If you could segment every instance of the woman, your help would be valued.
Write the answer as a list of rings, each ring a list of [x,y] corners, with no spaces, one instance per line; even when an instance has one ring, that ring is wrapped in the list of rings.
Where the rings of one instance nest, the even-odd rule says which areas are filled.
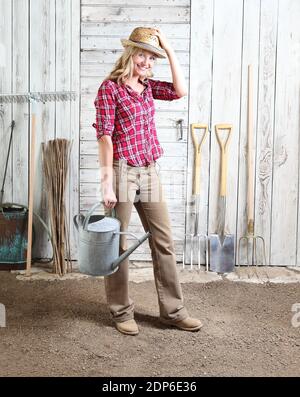
[[[121,231],[127,231],[133,206],[135,206],[145,230],[151,233],[149,241],[153,262],[155,282],[158,295],[160,318],[163,323],[188,331],[198,331],[202,325],[200,320],[189,317],[184,305],[176,268],[176,260],[168,213],[157,171],[155,161],[164,153],[157,138],[154,120],[154,99],[167,100],[174,100],[185,96],[187,92],[183,75],[174,52],[163,33],[158,29],[137,27],[131,34],[128,40],[121,40],[125,49],[109,76],[101,84],[95,101],[96,113],[96,121],[93,125],[96,129],[99,148],[99,156],[101,168],[101,183],[104,205],[108,211],[115,207],[116,217],[121,221]],[[130,335],[137,335],[139,330],[134,318],[134,305],[128,294],[128,276],[129,260],[124,260],[117,272],[105,278],[105,287],[109,308],[117,329],[122,333]],[[153,80],[151,71],[157,57],[165,58],[167,54],[171,68],[173,83]],[[121,235],[120,254],[127,248],[126,237]]]

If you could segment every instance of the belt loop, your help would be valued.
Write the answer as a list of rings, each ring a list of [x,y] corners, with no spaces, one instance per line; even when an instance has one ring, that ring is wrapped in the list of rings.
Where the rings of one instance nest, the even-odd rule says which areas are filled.
[[[127,161],[124,159],[120,159],[121,165],[121,169],[120,171],[122,172],[120,172],[123,177],[126,173],[127,169]]]

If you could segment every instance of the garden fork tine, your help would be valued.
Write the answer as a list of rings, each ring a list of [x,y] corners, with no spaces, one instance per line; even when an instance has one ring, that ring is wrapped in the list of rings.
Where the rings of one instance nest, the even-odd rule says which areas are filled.
[[[261,241],[262,262],[260,266],[267,266],[266,256],[265,243],[263,236],[254,235],[253,229],[250,228],[254,226],[252,222],[252,226],[248,224],[248,231],[246,236],[240,237],[238,247],[238,255],[239,273],[240,275],[240,268],[242,260],[241,259],[241,250],[242,252],[241,246],[243,241],[245,241],[246,247],[246,264],[248,268],[251,266],[255,266],[255,271],[257,278],[259,278],[257,270],[258,266],[257,245],[257,241]],[[249,253],[250,249],[249,248],[249,244],[251,248],[251,259]],[[265,272],[267,278],[269,278],[267,272]]]
[[[266,257],[265,242],[262,236],[254,235],[254,193],[253,170],[253,90],[252,65],[248,65],[248,123],[247,127],[248,131],[248,175],[247,198],[247,232],[246,236],[242,236],[239,240],[238,249],[238,259],[239,269],[240,271],[241,257],[241,249],[242,241],[244,240],[246,244],[246,255],[248,268],[250,265],[255,265],[255,269],[257,277],[257,262],[258,264],[257,255],[257,242],[261,240],[262,246],[262,256],[263,258],[262,265],[266,267]],[[252,248],[251,261],[249,259],[249,244]]]

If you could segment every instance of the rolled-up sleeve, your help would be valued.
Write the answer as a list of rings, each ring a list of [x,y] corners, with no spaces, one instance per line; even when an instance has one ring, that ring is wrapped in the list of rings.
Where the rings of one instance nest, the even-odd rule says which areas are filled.
[[[173,100],[181,98],[176,94],[176,92],[173,83],[164,81],[155,80],[149,79],[149,82],[151,86],[153,98],[155,99],[172,101]]]
[[[101,85],[98,91],[97,97],[94,102],[96,110],[96,122],[92,125],[96,130],[96,136],[98,141],[103,135],[113,136],[112,135],[114,128],[115,117],[116,103],[115,99],[113,82],[106,80]]]

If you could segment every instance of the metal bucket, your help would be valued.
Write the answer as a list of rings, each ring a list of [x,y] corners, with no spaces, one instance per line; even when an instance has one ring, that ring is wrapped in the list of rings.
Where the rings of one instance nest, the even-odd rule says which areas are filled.
[[[15,205],[8,205],[2,204],[0,207],[0,270],[16,270],[25,269],[26,265],[27,249],[27,239],[28,211],[26,207]]]
[[[93,276],[107,276],[117,271],[121,262],[127,257],[151,235],[148,231],[142,238],[139,238],[132,233],[128,232],[120,232],[120,228],[121,224],[119,220],[114,217],[109,217],[102,215],[92,215],[95,210],[102,203],[96,203],[88,212],[85,217],[81,214],[75,216],[73,220],[76,228],[79,234],[78,253],[79,251],[79,268],[80,272]],[[119,258],[120,234],[130,235],[139,240],[129,248]]]

